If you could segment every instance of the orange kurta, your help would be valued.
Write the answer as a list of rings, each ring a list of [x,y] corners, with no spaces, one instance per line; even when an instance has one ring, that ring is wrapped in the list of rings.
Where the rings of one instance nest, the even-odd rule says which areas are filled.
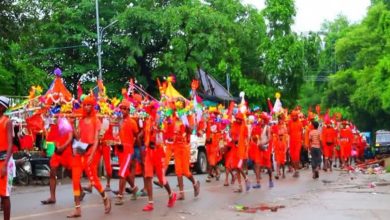
[[[219,144],[222,137],[222,134],[218,131],[214,132],[211,132],[209,137],[206,137],[210,140],[206,145],[206,150],[207,154],[208,162],[210,166],[215,166],[219,160]]]
[[[163,136],[165,144],[165,164],[168,165],[169,165],[174,147],[173,143],[174,135],[174,130],[175,126],[174,125],[174,120],[171,118],[167,118],[169,119],[165,119],[163,123]]]
[[[183,175],[188,177],[191,176],[190,167],[190,149],[188,137],[186,132],[186,128],[182,121],[180,119],[176,119],[174,123],[174,132],[173,141],[174,149],[175,167],[175,171],[177,176],[183,176]]]
[[[333,156],[334,149],[337,142],[337,134],[336,130],[332,127],[323,127],[321,137],[322,135],[322,139],[323,153],[325,158],[332,158]]]
[[[51,158],[50,159],[50,167],[53,168],[57,167],[61,165],[67,169],[71,169],[72,163],[72,153],[71,142],[64,150],[61,154],[55,152]],[[60,135],[59,129],[57,124],[53,124],[50,128],[47,138],[47,141],[55,142],[55,144],[57,148],[65,144],[72,134],[71,133],[61,134]]]
[[[268,132],[269,139],[268,146],[266,149],[264,149],[260,147],[260,166],[262,167],[271,168],[272,164],[271,157],[272,150],[275,144],[276,139],[275,136],[276,136],[274,131],[276,127],[272,126],[273,127],[268,126],[268,131],[261,131],[264,132]],[[266,129],[266,127],[261,128],[264,129]]]
[[[277,124],[277,140],[275,143],[274,149],[275,153],[275,160],[277,163],[282,165],[285,164],[286,160],[287,142],[287,128],[284,126],[279,124],[278,126]]]
[[[81,189],[80,188],[80,181],[83,170],[86,173],[91,183],[99,192],[103,192],[104,189],[97,174],[97,166],[96,159],[93,160],[91,164],[88,164],[88,160],[92,153],[92,148],[90,147],[83,155],[76,153],[73,158],[72,165],[72,179],[74,196],[80,196]],[[95,143],[96,139],[95,138],[96,133],[100,130],[100,121],[94,116],[92,116],[87,123],[86,118],[81,119],[79,125],[80,137],[80,141],[91,145]]]
[[[259,164],[260,162],[260,150],[258,144],[258,142],[260,138],[262,130],[261,126],[258,124],[253,124],[252,127],[251,136],[250,134],[249,152],[249,159],[253,160],[255,164]]]
[[[299,162],[300,160],[300,153],[302,145],[302,124],[299,120],[295,121],[291,121],[293,120],[289,121],[288,126],[290,141],[290,151],[291,161],[294,162]]]
[[[348,159],[351,155],[353,138],[353,134],[350,128],[344,128],[340,130],[339,137],[340,148],[341,158],[344,160]]]
[[[9,118],[6,116],[2,116],[0,119],[0,151],[2,151],[2,153],[6,153],[8,149],[8,143],[13,140],[9,140],[8,136],[8,132],[7,125],[9,122]],[[12,184],[9,183],[8,174],[8,170],[6,167],[6,173],[3,177],[0,173],[0,196],[9,196],[11,190]],[[5,160],[0,160],[0,169],[3,169],[3,166],[8,166],[8,164],[6,164]]]

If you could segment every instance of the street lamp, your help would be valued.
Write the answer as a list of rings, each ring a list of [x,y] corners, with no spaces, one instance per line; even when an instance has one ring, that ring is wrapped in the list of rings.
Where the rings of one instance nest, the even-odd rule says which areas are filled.
[[[95,0],[96,4],[96,19],[97,35],[97,39],[98,53],[97,51],[98,59],[99,74],[98,79],[101,80],[102,80],[102,56],[101,58],[102,52],[101,47],[103,35],[104,31],[109,27],[115,24],[118,20],[116,20],[112,22],[104,28],[100,29],[99,16],[99,9],[98,0]]]

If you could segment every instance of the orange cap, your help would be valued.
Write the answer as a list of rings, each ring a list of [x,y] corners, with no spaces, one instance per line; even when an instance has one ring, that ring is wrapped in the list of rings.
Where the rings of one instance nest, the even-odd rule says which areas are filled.
[[[87,104],[91,105],[95,105],[96,103],[96,101],[94,97],[90,95],[86,96],[82,102],[83,105],[89,105]]]
[[[123,107],[130,108],[130,104],[131,105],[129,101],[125,99],[123,99],[119,106],[119,107]]]

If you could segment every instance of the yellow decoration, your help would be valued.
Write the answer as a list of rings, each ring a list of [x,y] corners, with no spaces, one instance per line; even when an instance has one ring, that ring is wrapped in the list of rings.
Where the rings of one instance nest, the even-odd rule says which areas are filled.
[[[181,109],[185,106],[183,106],[183,102],[179,100],[180,101],[176,101],[175,103],[176,109]]]
[[[219,104],[218,107],[218,111],[221,112],[224,110],[224,106],[221,104]]]
[[[107,104],[109,103],[103,102],[99,102],[100,109],[100,113],[104,115],[111,115],[113,112],[109,105]]]
[[[68,104],[63,104],[61,107],[60,112],[63,113],[70,113],[72,112],[72,108],[73,108],[71,103],[66,103]]]
[[[278,99],[280,99],[281,95],[279,92],[276,92],[275,94],[275,98]]]
[[[114,107],[117,107],[120,103],[121,102],[120,99],[119,99],[115,97],[111,99],[111,102]]]
[[[216,112],[217,110],[217,108],[212,106],[209,107],[209,112]]]
[[[40,86],[36,86],[35,89],[38,94],[41,94],[43,91],[42,87]]]
[[[168,85],[165,91],[165,95],[170,98],[183,98],[184,100],[184,97],[173,87],[171,82],[168,81]]]

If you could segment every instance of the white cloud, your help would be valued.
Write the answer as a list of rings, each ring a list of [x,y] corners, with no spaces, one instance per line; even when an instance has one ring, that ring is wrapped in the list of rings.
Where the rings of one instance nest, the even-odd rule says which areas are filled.
[[[346,16],[352,22],[358,22],[366,15],[367,9],[370,4],[370,0],[295,0],[295,4],[297,12],[295,19],[295,23],[292,27],[294,31],[298,32],[319,31],[322,23],[326,20],[334,20],[338,14],[342,14]],[[253,5],[261,10],[265,7],[264,0],[242,0],[243,3]]]

